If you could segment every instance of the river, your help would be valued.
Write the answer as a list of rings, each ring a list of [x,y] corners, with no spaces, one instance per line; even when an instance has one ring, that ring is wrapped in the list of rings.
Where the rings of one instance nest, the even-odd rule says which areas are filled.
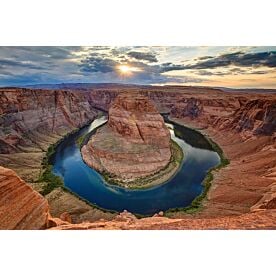
[[[93,169],[87,166],[82,159],[79,148],[75,141],[81,136],[91,132],[107,121],[107,117],[103,116],[94,121],[88,126],[69,136],[57,146],[56,151],[52,159],[53,169],[53,173],[61,177],[66,187],[81,197],[98,206],[106,209],[118,211],[127,210],[134,213],[145,215],[149,215],[172,208],[183,207],[189,206],[195,197],[199,195],[203,189],[202,183],[209,170],[219,164],[220,158],[218,154],[212,150],[207,140],[203,135],[199,136],[196,131],[189,129],[189,138],[185,139],[185,130],[171,122],[166,124],[170,131],[171,138],[179,144],[184,153],[184,160],[182,166],[173,178],[160,185],[146,189],[138,190],[132,190],[109,185],[105,182],[100,174]],[[208,145],[203,147],[202,145]]]

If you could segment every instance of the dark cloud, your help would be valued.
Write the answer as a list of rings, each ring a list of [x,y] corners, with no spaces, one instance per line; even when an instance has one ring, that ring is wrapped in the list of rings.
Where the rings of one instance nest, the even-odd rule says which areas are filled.
[[[212,58],[212,56],[201,56],[203,57],[198,57],[197,60],[204,60]]]
[[[113,57],[117,57],[121,55],[126,55],[127,52],[131,51],[132,48],[130,47],[116,47],[111,49],[110,48],[110,53]]]
[[[131,51],[127,53],[128,56],[132,58],[135,58],[137,60],[141,60],[151,62],[158,62],[158,61],[155,54],[148,52],[141,52],[135,51]]]
[[[276,67],[276,51],[269,51],[271,52],[248,53],[238,52],[227,54],[223,54],[219,56],[214,57],[210,56],[206,56],[196,59],[200,61],[193,64],[188,65],[182,64],[164,63],[160,65],[160,71],[164,73],[165,72],[180,70],[203,69],[213,69],[221,67],[237,66],[240,67],[269,67],[273,68]],[[204,72],[200,75],[209,74]]]
[[[98,56],[96,55],[92,55],[82,60],[80,66],[82,72],[94,72],[109,73],[114,71],[116,66],[119,64],[119,63],[112,59]]]
[[[250,74],[258,74],[258,75],[262,74],[266,74],[269,72],[267,71],[261,70],[263,71],[259,70],[261,71],[251,71]]]
[[[232,66],[255,67],[259,67],[263,66],[268,67],[276,67],[276,51],[271,51],[269,52],[249,53],[237,52],[228,54],[224,54],[216,57],[212,57],[204,61],[200,61],[192,65],[184,66],[184,69],[210,69],[214,68]]]
[[[231,69],[230,69],[228,73],[229,74],[237,75],[254,74],[258,74],[258,75],[262,74],[266,74],[270,72],[269,68],[268,70],[258,70],[252,69],[254,70],[248,70],[248,68],[244,69],[236,67]]]
[[[188,69],[183,65],[179,65],[171,63],[164,63],[160,65],[160,72],[162,73],[172,71],[179,70],[183,70]]]

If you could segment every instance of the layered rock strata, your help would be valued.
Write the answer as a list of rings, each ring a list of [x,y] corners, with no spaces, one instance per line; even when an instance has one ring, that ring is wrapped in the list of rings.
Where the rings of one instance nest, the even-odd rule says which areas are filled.
[[[97,132],[82,149],[82,154],[83,158],[88,165],[103,173],[106,173],[121,181],[128,182],[154,174],[167,166],[171,159],[171,150],[170,133],[166,126],[162,117],[157,110],[154,105],[147,97],[137,94],[120,94],[115,100],[109,111],[109,119],[107,125],[99,129]]]
[[[68,133],[83,126],[88,123],[96,117],[97,111],[92,107],[88,96],[81,93],[73,93],[65,91],[30,90],[31,89],[9,88],[0,88],[0,165],[6,166],[14,170],[25,180],[32,182],[36,181],[40,173],[41,162],[45,153],[50,145],[56,142]]]
[[[14,171],[0,166],[0,229],[34,229],[44,229],[48,227],[49,207],[47,202],[40,194],[36,192],[20,178],[16,175]]]

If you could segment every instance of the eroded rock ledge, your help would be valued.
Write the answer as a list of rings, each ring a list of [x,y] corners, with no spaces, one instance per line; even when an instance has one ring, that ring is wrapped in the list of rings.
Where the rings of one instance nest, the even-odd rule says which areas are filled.
[[[48,203],[40,194],[36,192],[20,178],[16,175],[14,171],[0,166],[0,229],[16,229],[20,230],[27,229],[44,229],[48,227],[49,212],[49,208]]]
[[[159,182],[163,182],[168,177],[172,177],[171,172],[176,170],[177,164],[171,154],[177,154],[177,145],[172,144],[169,131],[166,126],[163,119],[152,102],[146,97],[139,94],[127,94],[123,93],[117,97],[109,110],[109,119],[107,124],[99,129],[97,132],[81,150],[84,161],[89,165],[108,177],[110,181],[130,187],[139,183],[144,185],[148,184],[144,177],[154,177],[156,173],[162,171],[162,177],[159,177]],[[169,165],[173,160],[173,166]],[[155,181],[154,184],[160,184]]]

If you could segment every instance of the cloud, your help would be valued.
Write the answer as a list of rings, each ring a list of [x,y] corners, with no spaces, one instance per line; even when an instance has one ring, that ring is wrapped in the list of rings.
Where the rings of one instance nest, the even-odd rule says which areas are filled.
[[[11,47],[0,47],[1,53],[9,57],[12,53],[14,58],[25,59],[31,58],[33,61],[36,60],[38,61],[42,59],[51,59],[60,60],[67,59],[73,57],[73,53],[77,51],[80,51],[83,47],[78,46],[64,47],[59,47],[37,46],[15,46]]]
[[[36,65],[32,62],[26,61],[18,61],[10,59],[0,59],[0,67],[2,68],[6,68],[8,66],[16,67],[20,67],[24,68],[40,70],[40,69],[44,69],[43,67]]]
[[[91,46],[90,45],[89,50],[96,51],[100,51],[109,50],[112,48],[108,46]]]
[[[205,76],[213,76],[211,75],[219,76],[223,76],[228,74],[230,73],[218,71],[213,72],[215,71],[201,70],[200,70],[196,71],[197,76],[198,75]]]
[[[223,54],[216,57],[210,57],[204,61],[200,61],[194,64],[190,65],[183,66],[183,69],[210,69],[214,68],[231,66],[252,67],[276,67],[276,51],[270,51],[266,52],[248,53],[238,52],[227,54]]]
[[[263,74],[268,73],[264,70],[256,71],[249,69],[252,68],[264,67],[271,68],[276,68],[276,51],[268,51],[266,52],[247,53],[239,52],[223,54],[216,56],[204,56],[197,58],[195,63],[191,64],[175,64],[170,62],[159,65],[161,74],[162,73],[173,71],[192,70],[197,70],[196,72],[198,75],[205,76],[213,75],[220,76],[232,74]],[[227,69],[222,72],[215,71],[215,69],[219,68]],[[234,66],[236,68],[230,68]]]
[[[116,69],[115,68],[119,63],[112,59],[98,56],[96,55],[92,55],[88,57],[87,57],[81,61],[80,67],[82,72],[96,72],[107,73],[112,72]]]
[[[198,57],[197,60],[204,60],[212,58],[212,56],[201,56],[203,57]]]
[[[137,60],[141,60],[150,62],[155,63],[153,62],[158,62],[158,61],[155,54],[149,52],[145,52],[131,51],[132,52],[128,52],[127,55],[132,58],[135,58]]]
[[[182,70],[188,69],[186,67],[186,66],[180,64],[180,65],[175,64],[168,62],[170,63],[164,63],[160,65],[160,72],[163,73],[171,71]]]

